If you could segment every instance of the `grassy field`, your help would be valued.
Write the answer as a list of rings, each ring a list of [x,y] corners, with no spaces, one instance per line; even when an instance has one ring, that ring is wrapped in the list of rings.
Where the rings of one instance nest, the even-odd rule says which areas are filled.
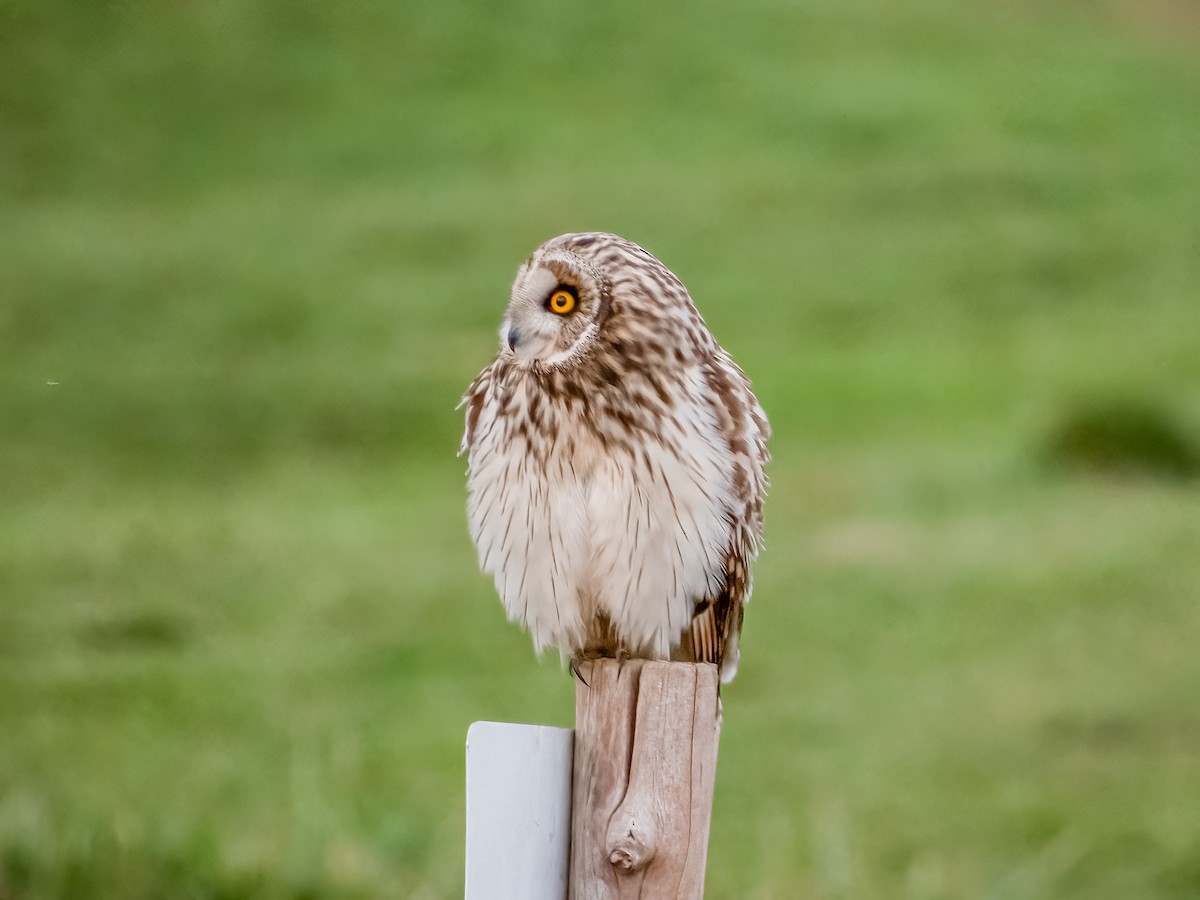
[[[1154,454],[1119,410],[1143,410],[1186,449],[1200,437],[1200,23],[1183,0],[1151,4],[813,3],[503,4],[0,0],[0,898],[450,898],[461,894],[464,730],[476,718],[570,724],[573,685],[553,658],[538,663],[477,570],[466,530],[457,396],[490,355],[514,267],[543,239],[565,230],[613,229],[648,246],[687,282],[715,333],[750,373],[775,429],[767,543],[746,624],[741,671],[727,697],[709,868],[710,898],[1182,900],[1200,892],[1200,483],[1141,464]],[[1054,438],[1090,407],[1120,402],[1096,456]]]

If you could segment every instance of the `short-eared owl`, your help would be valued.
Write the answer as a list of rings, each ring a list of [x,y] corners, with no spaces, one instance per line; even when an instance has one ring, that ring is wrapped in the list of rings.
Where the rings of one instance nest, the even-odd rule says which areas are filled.
[[[736,670],[744,604],[751,591],[750,565],[760,546],[769,426],[745,375],[711,335],[683,283],[654,256],[628,240],[606,233],[577,233],[550,239],[519,267],[500,333],[500,352],[467,389],[463,451],[468,452],[469,522],[483,570],[492,576],[510,619],[526,625],[538,650],[550,646],[577,659],[604,655],[715,662],[727,682]]]

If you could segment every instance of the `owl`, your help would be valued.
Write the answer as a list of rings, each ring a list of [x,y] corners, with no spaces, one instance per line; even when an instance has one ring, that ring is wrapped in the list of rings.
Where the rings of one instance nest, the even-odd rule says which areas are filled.
[[[760,547],[769,425],[745,375],[715,340],[681,281],[645,248],[611,233],[572,233],[543,243],[518,269],[502,324],[498,356],[476,378],[464,395],[465,429],[460,452],[468,454],[468,520],[483,572],[491,575],[509,618],[528,628],[537,650],[556,648],[573,662],[602,656],[717,663],[723,682],[735,675],[744,604],[751,594],[751,565]]]

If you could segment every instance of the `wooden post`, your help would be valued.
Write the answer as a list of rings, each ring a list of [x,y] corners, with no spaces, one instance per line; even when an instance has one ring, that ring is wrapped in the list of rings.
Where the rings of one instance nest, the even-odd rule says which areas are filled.
[[[576,684],[576,722],[572,796],[570,900],[698,900],[702,898],[720,725],[717,670],[715,665],[634,660],[600,659],[579,664],[582,681]]]

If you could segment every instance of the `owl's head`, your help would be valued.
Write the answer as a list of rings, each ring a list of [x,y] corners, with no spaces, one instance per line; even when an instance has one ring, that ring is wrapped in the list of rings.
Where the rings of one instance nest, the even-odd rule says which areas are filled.
[[[683,284],[656,258],[637,244],[612,234],[594,232],[561,235],[544,243],[519,267],[500,332],[501,355],[513,359],[518,365],[548,369],[572,366],[594,355],[598,349],[618,349],[622,355],[639,352],[651,341],[661,353],[678,340],[693,339],[704,326]]]
[[[576,236],[565,235],[542,244],[519,269],[513,285],[510,301],[500,331],[501,352],[512,354],[519,363],[532,364],[536,362],[548,367],[564,364],[583,355],[594,341],[611,308],[611,282],[599,266],[576,246],[563,239]]]

